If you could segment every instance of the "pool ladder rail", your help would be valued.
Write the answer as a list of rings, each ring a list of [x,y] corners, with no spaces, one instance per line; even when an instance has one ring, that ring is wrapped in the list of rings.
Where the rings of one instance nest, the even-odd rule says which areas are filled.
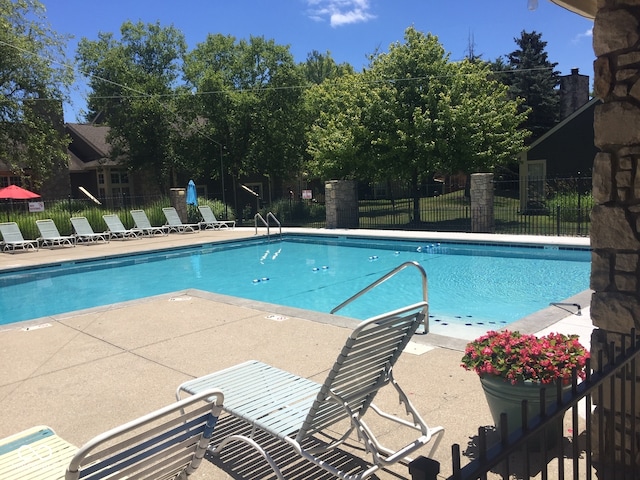
[[[421,276],[422,282],[422,301],[424,305],[423,309],[424,317],[423,329],[415,333],[425,334],[429,332],[428,297],[427,275],[423,267],[417,261],[407,261],[396,267],[392,270],[352,296],[331,310],[329,314],[333,314],[346,306],[373,289],[386,281],[401,271],[409,267],[413,267],[417,268]]]
[[[258,226],[259,220],[267,229],[267,237],[271,236],[270,235],[270,228],[269,219],[272,219],[279,228],[279,234],[282,235],[281,227],[281,223],[275,216],[272,212],[267,212],[266,220],[260,213],[256,213],[254,217],[255,229],[256,236],[258,232]]]

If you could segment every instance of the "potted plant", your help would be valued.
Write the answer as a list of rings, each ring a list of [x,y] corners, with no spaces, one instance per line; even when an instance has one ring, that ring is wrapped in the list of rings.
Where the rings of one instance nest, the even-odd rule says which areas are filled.
[[[558,381],[569,389],[574,369],[581,380],[586,376],[585,366],[590,353],[579,343],[577,335],[568,335],[553,333],[540,337],[515,331],[491,331],[467,344],[461,366],[467,370],[476,372],[479,376],[495,425],[499,425],[500,413],[507,413],[510,433],[521,426],[521,403],[525,398],[528,402],[528,410],[527,414],[529,419],[538,414],[540,410],[540,389],[545,388],[545,401],[547,406],[555,402]],[[548,437],[551,442],[557,437],[556,431],[548,432]]]

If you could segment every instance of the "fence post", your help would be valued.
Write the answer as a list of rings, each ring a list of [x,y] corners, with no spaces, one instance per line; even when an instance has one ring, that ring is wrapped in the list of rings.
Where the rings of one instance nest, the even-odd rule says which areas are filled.
[[[560,216],[561,214],[561,207],[558,203],[556,206],[556,229],[557,231],[556,236],[560,236],[561,222]]]
[[[433,459],[421,456],[410,462],[408,466],[411,477],[411,480],[437,480],[437,477],[440,471],[440,463]]]
[[[470,193],[471,199],[471,220],[472,232],[477,233],[495,233],[494,206],[493,174],[489,173],[476,173],[471,175],[471,189]]]

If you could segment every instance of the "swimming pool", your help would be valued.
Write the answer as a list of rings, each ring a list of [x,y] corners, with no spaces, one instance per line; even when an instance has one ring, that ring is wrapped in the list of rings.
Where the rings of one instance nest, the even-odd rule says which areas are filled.
[[[589,285],[590,254],[588,249],[554,247],[508,246],[456,243],[428,243],[410,240],[286,235],[280,240],[255,239],[211,244],[175,250],[123,256],[97,261],[76,261],[53,266],[10,272],[0,275],[0,325],[191,288],[228,295],[323,312],[328,312],[347,298],[406,261],[418,261],[428,274],[431,331],[435,333],[449,325],[474,325],[485,329],[498,328],[587,289]],[[421,300],[421,279],[416,269],[406,269],[337,313],[361,319]]]

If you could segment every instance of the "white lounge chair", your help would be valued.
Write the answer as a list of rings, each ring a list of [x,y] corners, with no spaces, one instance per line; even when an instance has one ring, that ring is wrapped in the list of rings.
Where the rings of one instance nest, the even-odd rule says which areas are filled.
[[[214,430],[224,397],[220,391],[213,389],[183,401],[175,403],[101,434],[78,449],[58,436],[52,429],[46,426],[34,427],[0,441],[0,479],[22,479],[75,480],[81,478],[86,480],[135,478],[152,480],[185,479],[195,472],[201,463]]]
[[[35,240],[25,240],[17,223],[13,222],[0,223],[0,233],[2,236],[2,240],[0,243],[0,248],[4,251],[10,251],[14,253],[16,248],[19,248],[23,250],[30,250],[28,249],[37,250],[38,248],[38,242]]]
[[[122,223],[120,219],[117,215],[113,214],[105,214],[103,218],[107,226],[108,231],[110,238],[128,239],[133,238],[139,238],[137,237],[143,233],[138,229],[127,229]]]
[[[39,246],[45,246],[49,247],[60,246],[76,246],[76,240],[74,236],[65,236],[60,234],[57,227],[52,219],[44,219],[40,220],[36,220],[36,224],[41,236],[37,239]]]
[[[135,227],[142,232],[142,235],[150,236],[159,234],[160,235],[167,235],[169,231],[169,227],[165,226],[152,226],[146,214],[143,210],[131,210],[130,212],[134,221]]]
[[[97,241],[109,242],[109,232],[96,233],[91,226],[86,217],[72,217],[70,220],[75,232],[76,242],[99,242]]]
[[[253,360],[184,383],[178,387],[177,398],[183,393],[195,394],[214,385],[225,392],[225,403],[223,409],[238,421],[248,423],[250,433],[243,435],[232,432],[213,447],[212,452],[216,456],[228,445],[235,442],[245,443],[259,452],[280,479],[285,479],[273,458],[261,445],[265,432],[289,445],[300,456],[340,478],[359,479],[367,478],[377,470],[400,461],[409,461],[408,456],[431,441],[435,437],[431,451],[435,450],[445,430],[441,427],[428,427],[393,377],[393,368],[402,351],[427,315],[428,305],[423,301],[364,321],[352,332],[323,384],[296,375]],[[318,454],[332,449],[344,442],[353,431],[363,447],[371,456],[371,462],[359,472],[345,472],[340,470],[340,465],[332,465]],[[418,431],[407,445],[393,449],[383,446],[362,418],[370,409],[385,419]],[[388,385],[394,387],[407,413],[407,419],[379,410],[372,402],[378,391]],[[335,437],[322,448],[307,449],[306,445],[312,436],[319,433]],[[338,422],[345,421],[348,426],[343,435],[337,434]]]
[[[199,210],[203,220],[199,223],[200,229],[212,229],[231,228],[235,228],[235,221],[232,220],[228,221],[220,221],[216,218],[214,213],[208,205],[197,206]]]
[[[167,221],[166,225],[169,229],[170,232],[184,233],[191,232],[199,232],[199,224],[184,224],[179,217],[177,212],[174,207],[164,207],[163,212]]]

